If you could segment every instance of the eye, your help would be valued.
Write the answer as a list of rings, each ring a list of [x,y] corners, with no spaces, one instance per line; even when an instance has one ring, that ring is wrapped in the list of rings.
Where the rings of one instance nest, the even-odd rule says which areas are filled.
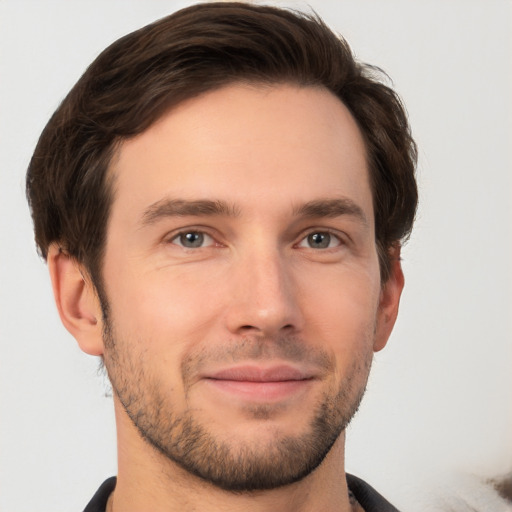
[[[336,247],[341,245],[340,238],[335,235],[331,233],[327,232],[317,231],[319,232],[313,232],[309,234],[299,243],[299,247],[305,247],[315,249],[326,249]]]
[[[185,248],[199,248],[209,246],[213,244],[214,242],[213,238],[207,234],[199,231],[189,231],[180,233],[173,238],[170,242]]]

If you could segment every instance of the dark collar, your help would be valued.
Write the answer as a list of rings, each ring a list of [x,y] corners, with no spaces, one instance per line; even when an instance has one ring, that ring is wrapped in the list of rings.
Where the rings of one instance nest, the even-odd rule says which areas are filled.
[[[362,480],[352,475],[348,474],[346,476],[349,489],[354,495],[356,499],[366,512],[400,512],[392,505],[368,484]],[[109,497],[116,485],[116,477],[111,477],[102,484],[84,510],[84,512],[105,512],[106,505]]]
[[[348,487],[355,497],[356,499],[366,512],[400,512],[383,497],[378,492],[365,482],[357,477],[348,474],[346,475]]]

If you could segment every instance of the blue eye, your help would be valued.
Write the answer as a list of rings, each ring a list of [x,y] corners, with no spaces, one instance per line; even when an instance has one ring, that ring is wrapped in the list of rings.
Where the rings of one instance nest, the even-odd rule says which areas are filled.
[[[212,237],[202,232],[196,231],[190,231],[188,232],[182,232],[172,239],[172,242],[176,244],[185,248],[198,248],[207,246],[212,245],[213,241]]]
[[[315,249],[326,249],[336,247],[341,244],[340,239],[336,236],[328,232],[323,232],[319,231],[308,234],[300,243],[299,246],[304,247]]]

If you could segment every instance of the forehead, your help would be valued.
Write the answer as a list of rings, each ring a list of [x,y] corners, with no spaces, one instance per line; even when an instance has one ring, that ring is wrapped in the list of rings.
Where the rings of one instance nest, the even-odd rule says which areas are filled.
[[[119,209],[128,208],[133,215],[165,197],[180,198],[190,200],[214,198],[241,207],[241,211],[270,209],[279,205],[291,208],[314,199],[347,196],[373,216],[364,143],[355,120],[342,102],[326,89],[285,85],[264,86],[233,84],[183,102],[171,110],[143,133],[122,143],[111,169],[116,179],[115,196],[112,215]]]

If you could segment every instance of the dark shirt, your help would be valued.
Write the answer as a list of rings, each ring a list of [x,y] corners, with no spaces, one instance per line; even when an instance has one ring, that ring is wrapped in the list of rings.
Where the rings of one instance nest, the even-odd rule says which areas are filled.
[[[370,486],[360,479],[347,473],[347,481],[349,489],[366,512],[398,512],[398,510],[386,500]],[[107,501],[114,489],[116,484],[116,477],[111,477],[104,482],[84,510],[84,512],[105,512]]]
[[[113,491],[115,487],[116,483],[116,477],[110,477],[101,485],[89,503],[84,510],[84,512],[105,512],[108,499],[110,495]]]
[[[355,497],[357,501],[366,512],[400,512],[383,497],[372,487],[362,480],[352,475],[348,474],[346,476],[349,489]]]

